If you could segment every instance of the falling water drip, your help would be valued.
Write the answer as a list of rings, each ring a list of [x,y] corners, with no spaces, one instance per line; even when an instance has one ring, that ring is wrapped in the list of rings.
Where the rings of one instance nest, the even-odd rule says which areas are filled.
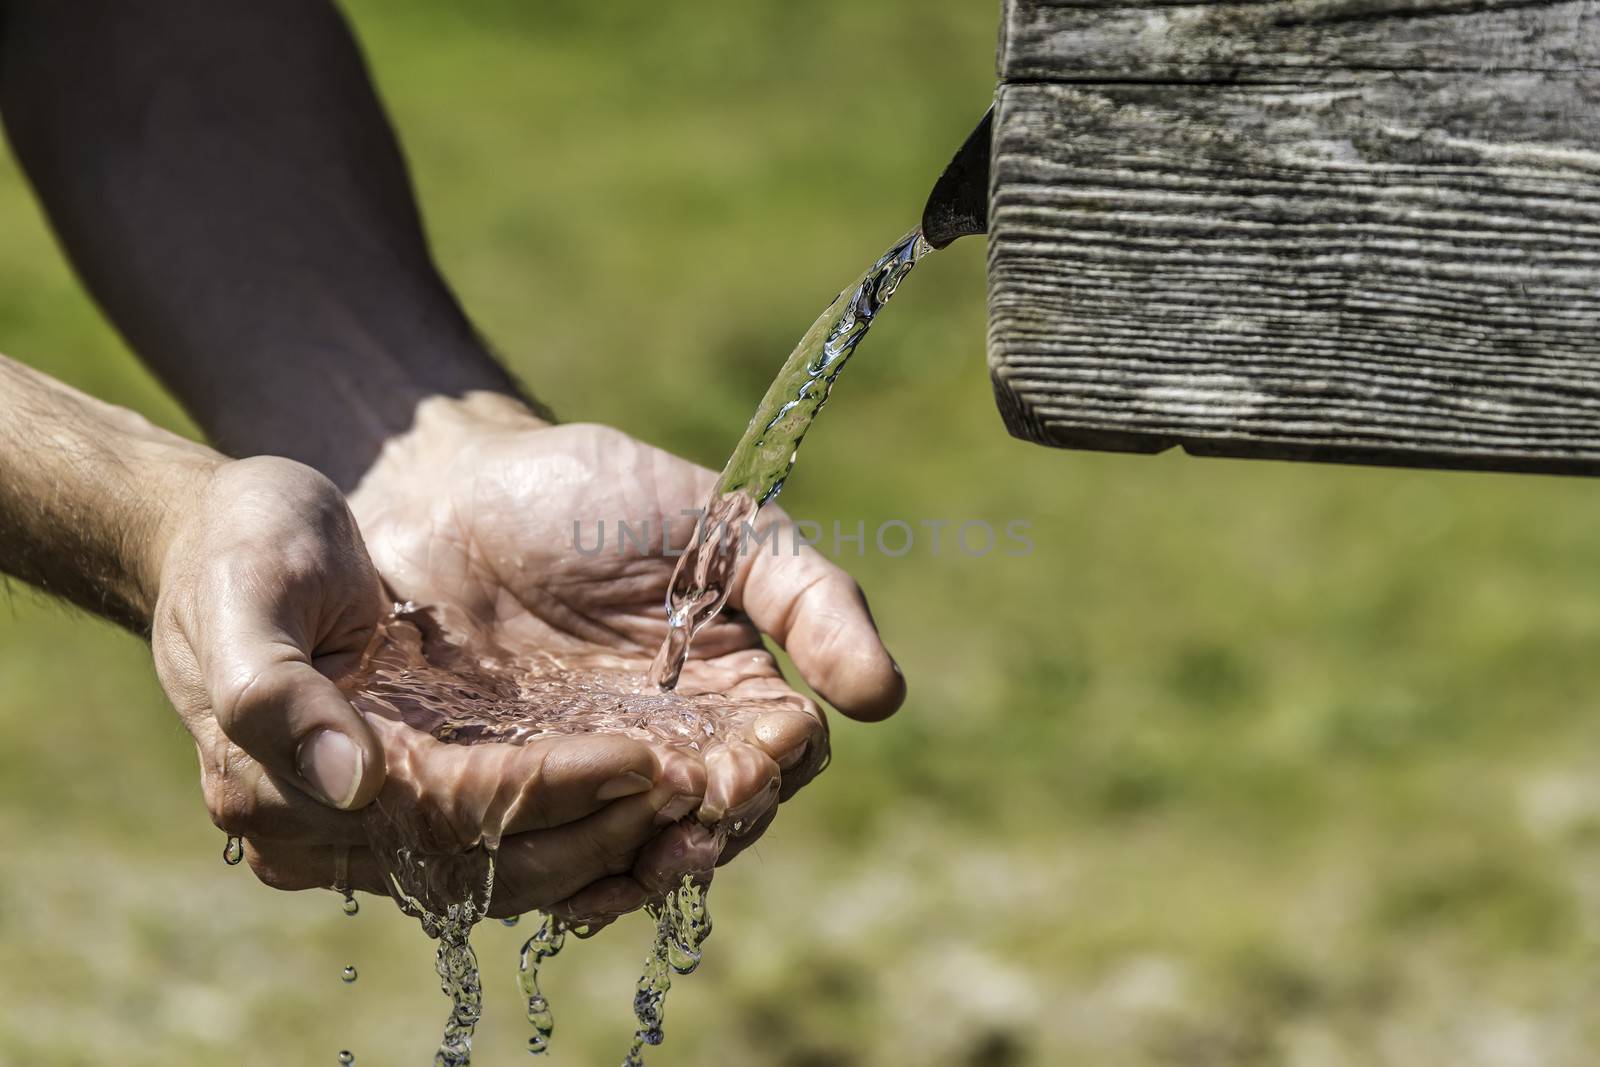
[[[672,974],[687,975],[698,967],[702,954],[702,944],[709,936],[712,928],[706,898],[706,887],[686,875],[678,889],[647,909],[656,922],[656,934],[636,989],[634,1009],[638,1024],[632,1044],[623,1062],[623,1067],[643,1067],[644,1046],[657,1046],[664,1040],[663,1019],[665,997],[670,988]]]
[[[437,936],[436,969],[441,981],[441,989],[451,1000],[452,1006],[434,1062],[434,1067],[468,1067],[471,1060],[472,1038],[482,1013],[482,990],[477,958],[469,940],[471,930],[486,912],[492,895],[494,875],[494,854],[489,850],[486,881],[480,902],[472,898],[449,906],[442,917],[424,916],[424,929]]]
[[[540,990],[538,979],[541,962],[557,955],[563,947],[567,931],[559,919],[546,915],[535,933],[522,947],[519,961],[518,984],[527,1002],[527,1017],[534,1032],[528,1042],[528,1052],[537,1055],[547,1052],[553,1029],[553,1016],[547,999]]]
[[[338,1062],[345,1067],[349,1067],[354,1063],[355,1059],[353,1053],[348,1050],[343,1050],[338,1053]]]
[[[345,966],[341,973],[341,980],[347,984],[353,983],[357,981],[358,975],[357,969],[353,964]]]
[[[228,836],[222,855],[225,863],[230,866],[236,866],[242,861],[244,854],[243,844],[241,838],[234,836]]]
[[[807,331],[772,383],[709,496],[690,541],[674,571],[666,602],[668,633],[650,670],[649,683],[665,691],[675,688],[693,638],[725,605],[742,546],[759,509],[779,494],[794,465],[802,439],[826,402],[836,379],[881,310],[916,264],[933,249],[918,230],[901,239],[849,288],[845,289]]]
[[[471,1061],[472,1038],[482,1013],[482,990],[477,958],[470,943],[471,930],[487,914],[494,890],[496,850],[484,844],[459,855],[442,857],[421,852],[408,843],[396,843],[395,834],[415,833],[415,829],[393,821],[393,813],[385,810],[381,801],[368,809],[367,831],[386,869],[390,892],[405,913],[417,918],[425,934],[436,941],[435,966],[442,992],[452,1001],[433,1067],[468,1067]]]
[[[359,913],[360,907],[359,903],[352,894],[347,893],[342,903],[342,911],[347,916],[354,916]]]

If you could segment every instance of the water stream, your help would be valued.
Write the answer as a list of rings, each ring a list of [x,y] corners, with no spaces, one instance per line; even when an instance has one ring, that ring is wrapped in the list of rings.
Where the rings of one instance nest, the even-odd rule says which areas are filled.
[[[539,974],[541,965],[544,961],[557,955],[564,946],[567,930],[554,916],[544,916],[537,932],[524,943],[519,958],[518,985],[526,1000],[528,1021],[533,1029],[533,1035],[529,1038],[528,1051],[533,1054],[541,1054],[547,1051],[554,1026],[554,1019],[549,1003],[539,987]]]
[[[832,302],[801,339],[767,391],[708,498],[689,543],[674,572],[666,602],[669,631],[651,667],[650,682],[664,691],[675,688],[694,636],[718,614],[725,605],[748,530],[762,507],[779,495],[795,463],[802,439],[824,406],[841,371],[885,305],[917,263],[933,249],[917,229],[900,240]]]

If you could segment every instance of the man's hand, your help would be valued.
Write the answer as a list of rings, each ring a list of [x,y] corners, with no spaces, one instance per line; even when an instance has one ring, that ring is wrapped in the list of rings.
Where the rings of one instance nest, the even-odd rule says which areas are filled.
[[[674,561],[658,552],[588,559],[572,549],[573,522],[670,520],[670,542],[683,545],[712,481],[711,473],[601,427],[547,427],[511,397],[516,387],[486,349],[432,261],[400,153],[351,36],[331,0],[93,3],[11,0],[0,50],[0,102],[10,139],[81,276],[124,336],[214,442],[232,453],[303,459],[348,491],[380,573],[400,599],[452,605],[509,644],[609,651],[648,662],[663,634],[661,602]],[[758,719],[737,743],[711,755],[696,794],[701,818],[747,815],[762,829],[775,780],[791,793],[822,764],[827,739],[819,712],[786,687],[760,642],[763,632],[785,646],[808,683],[846,714],[871,720],[891,713],[904,690],[853,582],[809,550],[748,559],[733,589],[732,611],[700,635],[681,687],[791,700],[791,711]],[[308,697],[315,706],[254,737],[271,748],[266,765],[243,764],[275,798],[322,818],[338,815],[289,781],[339,801],[354,754],[326,731],[347,719],[305,669],[347,654],[353,638],[330,651],[291,642],[272,653],[270,683]],[[8,513],[5,480],[0,477],[0,543],[65,545],[73,551],[10,563],[13,571],[138,629],[147,623],[154,584],[125,577],[114,564],[119,541],[83,529],[70,506],[32,514],[39,493]],[[613,912],[671,871],[707,861],[711,838],[680,829],[651,840],[627,881],[610,880],[591,894]],[[332,862],[304,851],[260,863],[281,884],[327,884]],[[256,622],[270,629],[310,618],[332,626],[331,613],[267,606]],[[352,740],[361,761],[354,799],[367,795],[373,750]],[[323,729],[303,777],[297,765],[306,725]],[[112,498],[138,497],[142,484],[130,478]],[[592,906],[586,889],[569,903]]]
[[[145,634],[150,632],[159,675],[199,750],[207,804],[218,827],[246,839],[248,857],[262,880],[285,889],[335,885],[381,892],[388,888],[369,848],[365,807],[378,798],[422,819],[459,847],[470,847],[487,831],[498,842],[508,887],[495,903],[499,912],[545,906],[599,882],[594,895],[607,900],[604,881],[629,868],[638,849],[706,796],[705,773],[699,761],[622,736],[555,738],[524,746],[458,746],[358,714],[347,693],[389,603],[342,494],[320,473],[285,459],[231,461],[0,356],[0,568]]]
[[[704,772],[697,762],[622,736],[556,738],[525,745],[452,746],[398,724],[363,717],[348,696],[390,604],[343,498],[326,477],[290,460],[260,458],[219,464],[186,501],[168,511],[151,641],[161,681],[198,746],[207,805],[217,826],[246,840],[250,864],[267,883],[289,889],[331,886],[342,876],[346,888],[385,892],[382,868],[368,847],[370,825],[358,811],[376,800],[437,831],[444,849],[470,849],[486,834],[499,844],[503,890],[495,902],[497,915],[525,911],[566,898],[625,869],[635,851],[687,808],[680,796],[704,796]]]
[[[154,658],[163,687],[202,749],[203,778],[211,810],[220,823],[229,822],[230,802],[220,795],[238,784],[229,778],[230,741],[271,776],[334,808],[351,811],[370,804],[384,784],[386,760],[381,745],[333,679],[349,677],[359,666],[388,608],[383,591],[343,497],[325,477],[289,460],[260,458],[220,464],[191,499],[172,511],[151,635]],[[244,836],[247,828],[235,825],[223,827]]]
[[[504,395],[477,394],[459,402],[438,397],[423,404],[412,432],[392,439],[350,498],[375,563],[396,596],[423,605],[448,605],[476,632],[505,647],[631,662],[642,676],[666,631],[662,601],[676,558],[662,550],[662,525],[672,546],[683,546],[716,475],[609,428],[589,425],[550,426]],[[818,707],[789,687],[760,639],[764,632],[785,648],[809,684],[845,714],[871,721],[891,714],[904,698],[904,680],[879,638],[860,590],[844,572],[809,548],[754,552],[741,560],[727,613],[699,634],[677,690],[686,695],[709,692],[788,705],[743,722],[736,738],[705,753],[706,793],[695,811],[702,822],[737,821],[743,834],[725,850],[728,859],[767,827],[779,797],[789,797],[819,770],[827,757],[827,732]],[[607,882],[607,905],[636,904],[684,871],[708,868],[718,859],[712,834],[681,826],[650,844],[633,870],[633,884]],[[579,552],[577,532],[591,551],[598,524],[613,532],[619,519],[651,532],[645,551],[609,538],[600,553]],[[565,902],[562,910],[595,918],[602,910],[583,898]],[[783,521],[773,508],[761,522]]]

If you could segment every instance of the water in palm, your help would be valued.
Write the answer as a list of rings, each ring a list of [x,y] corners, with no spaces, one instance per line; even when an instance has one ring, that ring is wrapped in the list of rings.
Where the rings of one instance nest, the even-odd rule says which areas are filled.
[[[684,696],[650,687],[633,660],[627,665],[611,656],[565,657],[526,651],[514,653],[485,640],[459,642],[446,635],[464,627],[440,625],[441,610],[398,604],[369,660],[352,702],[371,720],[383,719],[451,744],[522,744],[553,736],[608,732],[700,752],[741,731],[747,720],[788,705],[780,700],[734,699],[713,693]],[[418,813],[416,802],[392,781],[363,815],[367,837],[391,895],[436,943],[435,966],[450,1007],[434,1067],[465,1067],[470,1063],[473,1034],[482,1012],[481,972],[469,938],[473,929],[489,913],[493,899],[499,834],[489,827],[476,846],[463,852],[440,840],[435,830]],[[649,907],[658,928],[634,1005],[641,1022],[626,1063],[642,1064],[642,1047],[662,1040],[661,1009],[670,971],[689,973],[710,927],[703,886],[687,878],[677,891]],[[547,1049],[554,1019],[538,984],[539,963],[559,952],[568,930],[547,917],[523,948],[518,976],[534,1032],[528,1047],[535,1054]]]

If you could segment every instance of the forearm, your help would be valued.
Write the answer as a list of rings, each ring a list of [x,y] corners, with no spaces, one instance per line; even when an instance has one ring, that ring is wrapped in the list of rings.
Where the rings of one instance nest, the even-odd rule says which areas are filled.
[[[154,427],[135,413],[100,402],[0,355],[0,569],[139,633],[147,631],[155,602],[171,509],[181,507],[222,459],[212,451]]]
[[[329,0],[73,0],[9,0],[0,41],[0,104],[13,145],[87,286],[133,347],[220,447],[235,454],[275,453],[308,462],[349,488],[385,440],[409,427],[417,404],[428,396],[515,391],[508,376],[489,355],[432,263],[402,158],[352,37]]]

